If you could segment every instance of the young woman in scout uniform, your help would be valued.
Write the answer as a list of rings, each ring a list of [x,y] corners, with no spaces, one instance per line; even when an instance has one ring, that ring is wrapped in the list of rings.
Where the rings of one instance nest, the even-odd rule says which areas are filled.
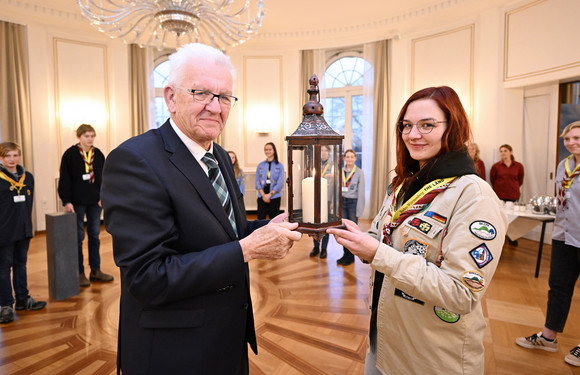
[[[507,220],[500,207],[499,200],[489,185],[477,176],[473,161],[468,154],[466,145],[471,135],[469,121],[458,96],[453,89],[443,86],[423,89],[412,95],[402,108],[396,124],[397,146],[396,175],[388,189],[383,206],[374,220],[368,234],[360,231],[355,222],[344,220],[347,230],[329,229],[339,243],[370,264],[373,270],[370,290],[371,318],[365,374],[419,374],[434,373],[457,374],[484,374],[484,350],[483,339],[486,325],[480,302],[493,276],[499,260],[507,227]]]
[[[285,182],[284,169],[283,164],[279,162],[275,145],[271,141],[264,146],[264,152],[266,156],[266,160],[262,161],[257,167],[255,180],[256,188],[258,195],[257,201],[258,207],[258,219],[266,219],[266,214],[271,219],[277,216],[280,212],[280,206],[283,186]]]
[[[531,349],[540,349],[552,352],[558,351],[558,345],[557,334],[563,332],[570,308],[575,286],[580,274],[580,181],[578,177],[580,173],[580,120],[567,125],[561,136],[564,140],[564,145],[571,154],[564,160],[560,162],[557,168],[556,181],[558,204],[552,239],[551,263],[550,268],[548,301],[545,325],[539,333],[526,337],[520,337],[516,339],[516,343],[523,347]],[[574,366],[580,366],[580,344],[574,348],[564,358],[566,362]]]

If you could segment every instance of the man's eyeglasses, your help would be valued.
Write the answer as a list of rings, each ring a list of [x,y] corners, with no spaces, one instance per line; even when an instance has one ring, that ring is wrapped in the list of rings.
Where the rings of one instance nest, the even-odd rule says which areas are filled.
[[[189,89],[185,90],[192,95],[194,100],[199,103],[206,105],[210,104],[216,96],[221,107],[229,109],[233,107],[238,100],[238,98],[234,96],[230,95],[220,94],[215,94],[211,92],[203,90]]]
[[[418,130],[421,134],[427,134],[431,132],[435,128],[437,123],[447,123],[447,121],[437,121],[434,119],[425,119],[419,120],[416,124],[410,123],[412,122],[402,121],[398,122],[397,127],[398,131],[403,134],[409,134],[414,126],[416,126]]]

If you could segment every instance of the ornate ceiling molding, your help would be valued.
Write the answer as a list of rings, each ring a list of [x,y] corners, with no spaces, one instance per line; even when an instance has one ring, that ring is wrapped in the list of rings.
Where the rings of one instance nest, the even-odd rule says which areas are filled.
[[[362,24],[352,25],[347,25],[340,27],[291,32],[266,32],[262,30],[252,39],[265,41],[268,40],[291,39],[322,38],[330,36],[334,37],[338,34],[343,34],[358,33],[391,27],[393,28],[422,17],[446,11],[456,6],[474,0],[439,0],[441,1],[423,8],[418,9],[394,16],[388,17],[381,20]]]

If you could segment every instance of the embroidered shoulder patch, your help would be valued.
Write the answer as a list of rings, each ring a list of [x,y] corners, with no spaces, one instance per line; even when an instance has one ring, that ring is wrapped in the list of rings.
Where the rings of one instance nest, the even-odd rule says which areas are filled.
[[[461,280],[463,284],[473,291],[478,292],[483,290],[485,286],[485,280],[484,276],[480,273],[476,271],[472,270],[473,271],[467,271],[462,275]]]
[[[447,323],[456,323],[460,318],[460,314],[458,314],[437,306],[434,306],[434,311],[437,317],[441,319],[443,321]]]
[[[493,240],[496,236],[497,232],[494,226],[488,222],[484,221],[475,221],[470,224],[470,232],[478,238],[485,240]]]
[[[423,257],[424,258],[426,258],[428,252],[429,244],[424,243],[419,241],[415,239],[410,239],[404,242],[404,253],[409,253],[415,255],[419,255]]]
[[[422,232],[426,234],[431,230],[432,225],[429,223],[416,217],[411,220],[407,223],[412,227],[414,227],[418,229]]]
[[[471,256],[474,260],[477,265],[480,269],[482,268],[493,260],[493,256],[487,246],[483,243],[478,246],[469,252]]]
[[[429,217],[441,223],[445,224],[447,220],[448,219],[444,216],[434,212],[435,211],[429,211],[425,213],[425,216]]]

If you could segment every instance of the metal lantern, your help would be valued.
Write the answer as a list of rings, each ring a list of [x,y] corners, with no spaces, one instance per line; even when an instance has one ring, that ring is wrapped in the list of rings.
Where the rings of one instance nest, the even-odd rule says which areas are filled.
[[[288,204],[289,222],[299,222],[298,231],[309,234],[320,239],[324,236],[327,228],[332,227],[342,227],[341,205],[342,153],[342,143],[344,136],[337,133],[327,124],[323,116],[323,107],[319,101],[318,77],[314,74],[309,81],[310,86],[308,90],[309,100],[303,107],[303,120],[295,132],[291,135],[286,137],[288,144],[288,157],[289,175],[287,180],[289,196]]]

